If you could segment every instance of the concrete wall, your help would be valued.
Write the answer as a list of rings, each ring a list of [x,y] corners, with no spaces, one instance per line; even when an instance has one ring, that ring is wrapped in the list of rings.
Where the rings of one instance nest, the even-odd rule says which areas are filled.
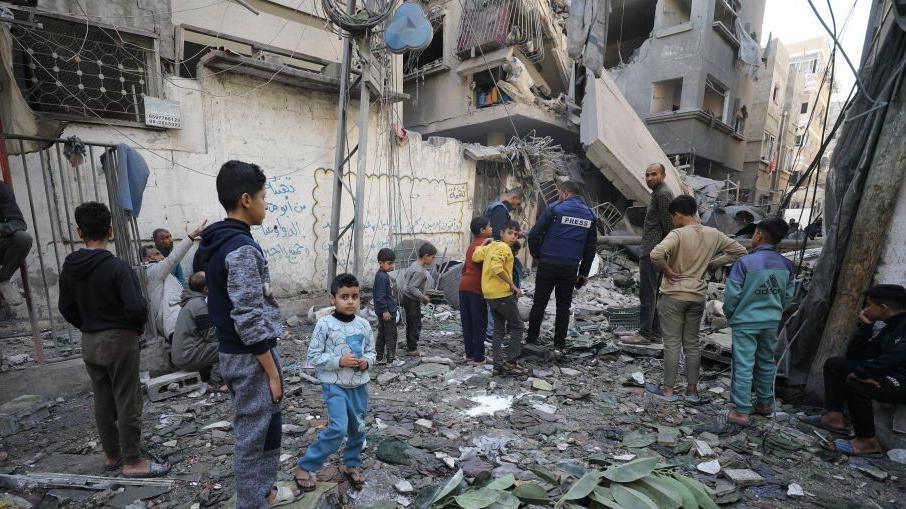
[[[906,235],[906,186],[901,186],[898,199],[893,214],[885,241],[885,246],[880,259],[875,278],[875,283],[905,284],[906,280],[906,244],[902,240]]]
[[[611,74],[634,109],[644,120],[651,115],[652,83],[677,78],[683,79],[680,110],[671,115],[658,115],[662,119],[666,117],[677,117],[675,121],[648,124],[649,129],[667,154],[695,152],[696,156],[709,158],[737,171],[742,169],[744,146],[742,142],[726,133],[709,129],[699,121],[688,119],[687,113],[702,109],[706,79],[711,78],[728,88],[726,122],[732,124],[734,99],[741,98],[741,104],[751,104],[751,79],[745,76],[735,57],[735,50],[711,27],[714,13],[714,2],[709,0],[692,0],[690,22],[671,26],[675,0],[661,0],[655,12],[655,29],[627,63],[610,69]],[[759,31],[764,8],[764,1],[748,2],[741,15],[744,21]]]
[[[247,93],[262,81],[227,73],[195,80],[174,78],[166,83],[165,96],[182,104],[183,129],[167,131],[70,123],[61,137],[77,136],[86,141],[128,144],[139,149],[151,170],[138,223],[142,238],[149,239],[153,228],[167,227],[179,238],[204,219],[215,221],[225,216],[216,198],[214,179],[221,163],[234,158],[259,163],[268,176],[268,215],[264,224],[253,232],[269,256],[276,294],[283,297],[322,289],[325,282],[336,122],[336,96],[271,83]],[[374,113],[371,118],[365,212],[366,270],[362,280],[373,278],[377,250],[403,238],[418,238],[433,241],[441,252],[448,248],[450,256],[459,257],[467,242],[472,206],[468,201],[474,181],[475,162],[463,159],[458,141],[440,139],[423,142],[416,134],[397,146],[396,177],[389,177],[391,133]],[[396,186],[394,196],[401,196],[399,225],[390,224],[390,186]],[[25,177],[19,160],[13,160],[13,176],[18,196]],[[342,225],[352,218],[352,202],[348,193],[343,195]],[[48,217],[46,200],[36,199],[37,217]],[[46,260],[53,260],[54,244],[45,242],[41,247]],[[347,241],[340,245],[341,270],[346,268]],[[33,282],[40,281],[37,259],[32,259]],[[56,284],[56,268],[50,263],[48,283]],[[350,118],[351,146],[356,143],[354,118]],[[50,222],[38,225],[38,232],[50,232]],[[465,199],[447,197],[465,189]],[[70,206],[74,206],[76,194],[70,187]],[[355,178],[347,179],[351,189],[355,189]]]

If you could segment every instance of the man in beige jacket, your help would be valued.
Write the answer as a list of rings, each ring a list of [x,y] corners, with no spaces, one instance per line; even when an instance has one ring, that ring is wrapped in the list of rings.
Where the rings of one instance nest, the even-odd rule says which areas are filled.
[[[663,385],[647,384],[648,391],[672,400],[680,399],[674,392],[677,376],[679,355],[681,348],[686,355],[687,400],[693,402],[699,401],[697,385],[700,370],[701,350],[698,335],[708,289],[707,272],[731,263],[747,253],[745,248],[716,229],[702,225],[697,216],[697,205],[693,196],[681,195],[671,201],[668,209],[675,227],[651,252],[651,262],[663,272],[664,277],[660,287],[661,297],[658,302],[658,311],[663,335],[665,364]]]

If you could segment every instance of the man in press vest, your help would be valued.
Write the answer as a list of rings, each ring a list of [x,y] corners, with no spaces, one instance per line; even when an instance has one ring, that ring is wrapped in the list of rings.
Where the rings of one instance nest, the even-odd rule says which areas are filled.
[[[585,284],[596,252],[597,234],[595,214],[578,194],[579,186],[573,181],[559,183],[559,200],[549,205],[529,232],[528,243],[532,256],[539,261],[533,305],[530,314],[527,343],[537,343],[544,314],[552,292],[556,292],[556,313],[554,339],[555,355],[560,354],[565,347],[566,338],[573,292]]]

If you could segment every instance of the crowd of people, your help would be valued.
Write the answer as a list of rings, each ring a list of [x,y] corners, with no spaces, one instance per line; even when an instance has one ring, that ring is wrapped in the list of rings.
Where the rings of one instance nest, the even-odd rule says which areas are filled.
[[[273,294],[267,260],[250,229],[265,220],[265,175],[257,165],[231,160],[221,167],[216,180],[217,196],[228,217],[207,227],[204,223],[175,245],[169,230],[154,231],[154,245],[143,247],[147,301],[135,272],[106,248],[112,234],[110,210],[95,201],[81,204],[73,214],[85,247],[67,256],[60,279],[59,308],[66,320],[82,331],[82,354],[94,389],[95,415],[108,470],[129,477],[164,476],[171,467],[141,458],[141,386],[139,382],[139,335],[150,332],[168,341],[176,368],[199,371],[215,390],[228,391],[232,398],[236,508],[263,508],[283,505],[316,488],[316,475],[330,456],[343,449],[341,471],[355,489],[365,484],[362,462],[371,373],[377,367],[397,368],[404,364],[397,356],[398,311],[405,312],[405,355],[420,356],[422,306],[431,301],[427,287],[438,250],[428,242],[418,247],[417,258],[395,279],[396,253],[387,247],[378,252],[373,298],[378,321],[376,338],[370,323],[359,315],[362,285],[354,274],[339,274],[328,289],[333,311],[316,322],[306,361],[317,370],[329,422],[295,465],[295,489],[275,486],[280,457],[283,387],[278,339],[284,334],[280,311]],[[733,332],[732,407],[725,414],[727,425],[748,426],[752,414],[772,415],[778,327],[795,290],[794,267],[777,249],[790,226],[776,217],[757,223],[750,252],[722,233],[699,223],[695,198],[671,195],[664,183],[665,168],[656,164],[646,169],[646,181],[654,193],[645,218],[640,267],[641,321],[639,335],[625,340],[636,344],[664,342],[664,380],[645,386],[648,392],[667,401],[697,402],[701,352],[698,334],[708,287],[708,273],[730,266],[723,307]],[[526,376],[520,360],[523,343],[538,344],[545,310],[553,293],[556,310],[553,338],[554,358],[564,356],[573,293],[587,282],[597,243],[596,217],[573,182],[561,182],[557,201],[548,205],[526,235],[510,214],[526,199],[521,189],[508,190],[469,223],[473,239],[466,250],[459,291],[464,361],[476,367],[486,364],[485,341],[490,340],[494,376]],[[866,307],[859,317],[861,325],[846,357],[831,358],[825,366],[827,413],[802,420],[833,432],[848,433],[847,409],[857,438],[837,441],[838,450],[855,455],[878,453],[881,447],[874,432],[871,401],[906,402],[906,288],[879,284],[866,293]],[[538,264],[527,335],[517,306],[522,270],[516,263],[521,238]],[[181,262],[195,242],[200,242],[187,281],[181,273]],[[685,358],[685,388],[677,386],[680,356]],[[872,326],[882,320],[886,327],[874,337]]]

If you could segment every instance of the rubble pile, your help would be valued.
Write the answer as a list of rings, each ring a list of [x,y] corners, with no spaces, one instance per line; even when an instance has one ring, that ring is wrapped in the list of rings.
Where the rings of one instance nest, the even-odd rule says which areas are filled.
[[[629,354],[621,348],[606,309],[638,306],[629,284],[637,276],[630,263],[605,261],[586,287],[577,292],[565,358],[555,365],[534,354],[524,359],[531,375],[524,378],[493,377],[489,366],[470,366],[462,361],[462,339],[457,311],[443,303],[432,304],[426,316],[421,347],[423,358],[403,357],[404,367],[372,369],[365,462],[366,486],[360,491],[351,491],[338,471],[338,456],[319,474],[320,490],[287,507],[427,508],[431,507],[492,508],[541,507],[714,507],[714,503],[754,507],[867,507],[897,507],[905,499],[906,457],[900,449],[883,458],[848,458],[820,447],[835,437],[801,424],[797,418],[805,409],[779,403],[774,418],[754,417],[751,426],[739,430],[720,423],[720,412],[729,406],[729,367],[721,363],[704,363],[699,404],[668,402],[644,392],[644,382],[661,380],[661,359]],[[145,402],[143,417],[144,445],[153,458],[173,464],[170,485],[134,485],[121,478],[85,487],[80,476],[51,486],[38,473],[59,472],[109,480],[95,431],[90,394],[66,401],[26,398],[4,415],[4,427],[17,431],[0,436],[0,492],[1,507],[230,507],[233,479],[230,396],[202,391],[175,393],[155,402]],[[290,482],[293,464],[327,421],[319,385],[304,360],[312,325],[296,319],[280,345],[284,365],[285,389],[280,482]],[[549,331],[553,320],[553,302],[544,325]],[[10,425],[20,415],[21,425]],[[524,286],[531,293],[531,279]]]

